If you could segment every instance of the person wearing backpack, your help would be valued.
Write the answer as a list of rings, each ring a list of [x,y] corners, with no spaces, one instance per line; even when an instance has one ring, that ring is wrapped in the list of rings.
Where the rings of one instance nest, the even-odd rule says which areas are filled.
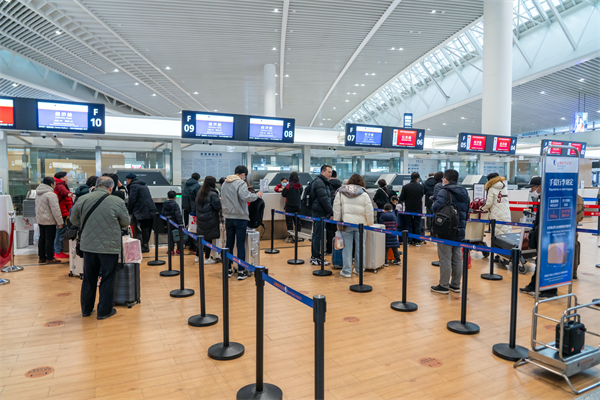
[[[449,169],[444,172],[443,181],[443,186],[439,191],[432,207],[434,214],[434,219],[432,227],[432,235],[443,239],[461,242],[465,237],[466,222],[470,203],[470,199],[466,189],[458,184],[459,172],[453,169]],[[460,293],[460,286],[462,271],[462,248],[445,244],[438,243],[437,247],[440,264],[440,276],[439,285],[430,287],[432,292],[448,295],[450,290],[456,293]],[[442,226],[450,229],[438,230],[438,221],[446,219],[446,223]]]
[[[169,218],[178,225],[182,225],[184,222],[179,205],[176,201],[176,191],[170,190],[167,194],[167,201],[163,204],[162,208],[161,213],[164,217]],[[173,248],[174,246],[175,243],[177,247],[177,254],[179,254],[183,249],[180,248],[179,239],[179,230],[176,228],[172,228],[172,237],[171,248],[168,249],[167,254],[170,252],[174,254]],[[166,225],[166,220],[164,223],[165,229],[169,229]]]
[[[332,167],[324,164],[321,168],[321,173],[310,184],[311,189],[308,201],[311,206],[312,216],[315,218],[328,218],[333,215],[333,207],[331,199],[331,190],[329,180],[332,173]],[[321,253],[321,240],[324,240],[323,235],[323,222],[314,220],[313,224],[311,250],[311,256],[310,263],[313,265],[321,265],[321,257],[325,257]],[[323,265],[329,265],[329,262],[325,261]]]
[[[213,240],[220,239],[220,214],[222,207],[220,197],[216,187],[216,178],[211,176],[206,176],[202,186],[199,191],[195,200],[195,206],[197,222],[197,234],[202,235],[205,241],[213,244]],[[204,264],[213,264],[217,262],[210,258],[211,247],[204,246]],[[198,254],[195,260],[199,261],[198,258],[203,255]]]
[[[301,206],[302,186],[299,182],[299,177],[298,172],[295,171],[290,173],[289,184],[284,187],[282,191],[282,195],[285,199],[285,206],[284,210],[289,213],[300,213]],[[293,231],[294,229],[295,218],[290,216],[286,216],[286,227],[288,231]],[[295,238],[294,236],[288,236],[285,242],[294,242]],[[301,220],[298,220],[298,231],[301,231]],[[298,241],[304,241],[300,237]]]

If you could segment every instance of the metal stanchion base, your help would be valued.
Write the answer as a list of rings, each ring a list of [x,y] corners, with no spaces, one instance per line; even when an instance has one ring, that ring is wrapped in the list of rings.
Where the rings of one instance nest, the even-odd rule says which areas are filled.
[[[160,272],[160,276],[171,277],[171,276],[175,276],[179,275],[179,271],[175,270],[165,270]]]
[[[170,292],[170,296],[176,298],[181,298],[193,296],[196,292],[192,289],[175,289],[177,290],[173,290]]]
[[[295,265],[300,265],[305,263],[305,261],[300,259],[291,259],[287,261],[288,264]]]
[[[6,279],[1,279],[0,277],[0,285],[4,285],[10,283],[10,280]]]
[[[488,274],[481,274],[481,278],[486,280],[497,281],[502,280],[503,278],[503,276],[496,274],[492,274],[486,273]]]
[[[438,261],[434,261],[430,263],[432,264],[430,265],[438,267],[440,266],[440,262]]]
[[[166,262],[163,260],[152,260],[147,263],[147,265],[153,266],[164,265]]]
[[[211,346],[208,350],[208,355],[211,359],[220,360],[231,360],[236,359],[240,357],[244,354],[245,350],[244,346],[242,344],[234,342],[230,342],[226,348],[222,342]]]
[[[268,254],[279,254],[280,252],[279,250],[275,249],[269,249],[265,250],[265,253]]]
[[[236,399],[241,400],[253,400],[257,399],[266,400],[281,400],[283,397],[283,393],[281,389],[273,384],[263,383],[263,389],[260,393],[256,391],[256,384],[251,384],[246,386],[239,390],[237,394]]]
[[[210,314],[207,314],[203,316],[199,314],[193,316],[188,319],[188,325],[196,327],[202,327],[211,326],[217,323],[218,321],[218,316]]]
[[[528,350],[522,346],[516,345],[515,348],[511,348],[508,343],[500,343],[494,345],[492,349],[494,355],[505,360],[515,362],[521,359],[527,358],[528,354]]]
[[[11,266],[6,266],[1,269],[1,271],[6,273],[13,272],[22,271],[24,268],[21,266],[9,265]]]
[[[350,290],[354,292],[364,293],[367,292],[371,292],[373,288],[371,286],[363,284],[364,285],[357,284],[356,285],[352,285],[350,286]]]
[[[413,312],[417,310],[418,309],[418,305],[414,303],[408,302],[404,303],[401,301],[397,301],[392,303],[391,304],[391,308],[396,311],[403,312]]]
[[[318,276],[330,276],[332,275],[332,271],[328,270],[319,270],[321,269],[313,271],[313,275]]]
[[[459,321],[451,321],[447,323],[447,329],[452,332],[458,334],[469,335],[476,334],[480,332],[479,326],[471,322],[467,322],[463,324]]]

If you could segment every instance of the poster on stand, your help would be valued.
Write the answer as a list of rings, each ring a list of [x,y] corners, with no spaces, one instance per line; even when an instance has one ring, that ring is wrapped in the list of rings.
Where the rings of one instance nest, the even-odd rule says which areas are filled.
[[[538,249],[545,249],[538,253],[538,284],[539,290],[546,290],[552,288],[572,284],[573,263],[575,240],[575,234],[577,225],[576,220],[577,188],[579,163],[577,158],[562,157],[544,157],[543,164],[541,210]]]

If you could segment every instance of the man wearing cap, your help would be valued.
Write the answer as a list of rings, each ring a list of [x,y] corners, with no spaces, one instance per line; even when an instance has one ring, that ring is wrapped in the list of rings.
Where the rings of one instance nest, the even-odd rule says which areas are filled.
[[[149,252],[149,247],[148,243],[150,238],[154,217],[157,210],[149,190],[144,181],[139,180],[134,173],[129,173],[126,177],[129,195],[129,201],[127,205],[128,212],[137,220],[141,229],[141,234],[142,252],[145,253]],[[140,240],[140,236],[137,230],[137,224],[133,224],[136,228],[136,237]]]
[[[533,226],[529,233],[529,249],[537,249],[539,233],[539,223],[541,204],[542,179],[539,175],[531,178],[530,183],[523,188],[529,188],[533,199],[540,203],[537,207],[537,209],[534,221]],[[536,281],[537,267],[529,284],[525,287],[520,289],[520,292],[534,296],[535,296]],[[553,288],[545,291],[540,291],[539,296],[541,298],[548,298],[557,296],[557,288]],[[537,265],[537,258],[536,263]]]

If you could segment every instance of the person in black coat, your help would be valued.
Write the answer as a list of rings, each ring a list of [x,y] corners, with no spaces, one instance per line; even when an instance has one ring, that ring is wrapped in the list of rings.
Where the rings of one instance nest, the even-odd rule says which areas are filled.
[[[329,182],[332,172],[331,166],[324,164],[321,168],[321,174],[316,177],[312,182],[310,196],[312,203],[311,209],[313,218],[328,218],[333,215],[333,207],[331,199],[331,191]],[[321,240],[323,240],[323,222],[319,221],[314,221],[313,226],[311,248],[311,257],[310,261],[312,265],[321,265],[321,251]],[[329,265],[329,262],[325,261],[325,265]]]
[[[420,175],[416,172],[411,173],[411,182],[403,187],[398,201],[404,203],[404,212],[417,213],[422,213],[424,189],[423,185],[418,182]],[[421,235],[421,216],[408,215],[404,215],[404,226],[407,231],[415,235]],[[414,239],[409,239],[409,243],[413,244],[419,248],[421,241]]]
[[[337,226],[332,224],[326,224],[326,254],[333,254],[333,242],[335,234],[337,230]],[[338,191],[341,187],[342,183],[337,177],[337,172],[334,170],[332,170],[332,175],[329,180],[331,196],[332,204]]]
[[[222,207],[219,193],[216,188],[216,178],[208,175],[204,180],[202,187],[201,187],[195,200],[195,205],[197,224],[197,235],[202,235],[205,241],[212,244],[214,239],[220,239],[220,215]],[[204,247],[204,264],[212,264],[216,261],[210,258],[211,249],[207,246]]]
[[[379,223],[385,225],[385,229],[389,231],[397,231],[396,217],[394,213],[392,204],[387,203],[384,207],[384,212],[380,214]],[[395,266],[400,264],[400,258],[401,252],[397,249],[400,245],[397,235],[391,235],[386,233],[386,254],[386,266],[388,263],[388,252],[391,247],[393,253],[394,259],[392,262]]]
[[[148,243],[150,238],[153,222],[157,209],[146,183],[138,179],[134,173],[131,173],[126,176],[129,194],[129,200],[127,207],[130,214],[139,222],[141,230],[142,248],[143,253],[149,252],[149,247]],[[137,228],[137,224],[133,224],[136,228],[136,238],[140,236]]]
[[[181,226],[183,224],[183,220],[180,208],[175,200],[176,196],[176,192],[171,190],[167,194],[168,201],[163,204],[161,214],[165,217],[170,219],[177,224]],[[177,254],[182,250],[179,243],[179,232],[176,228],[172,227],[172,243],[177,243]],[[173,253],[172,247],[168,250]]]
[[[111,194],[120,198],[124,201],[125,201],[126,195],[125,189],[124,187],[119,180],[117,175],[113,173],[104,173],[102,176],[110,177],[113,181],[114,183],[113,190]]]
[[[430,198],[433,194],[434,189],[437,182],[435,178],[435,173],[430,173],[428,178],[423,184],[425,196],[425,205],[427,214],[432,214],[431,207],[434,201]],[[427,216],[426,223],[427,229],[430,230],[431,226],[432,218]]]
[[[301,198],[303,190],[303,186],[299,182],[299,177],[298,172],[293,171],[290,175],[288,184],[283,189],[281,193],[286,200],[285,206],[284,210],[289,213],[300,213],[301,205]],[[286,216],[286,226],[288,231],[294,230],[294,217]],[[298,220],[298,231],[301,231],[301,220]],[[294,240],[294,236],[288,238],[285,240],[290,242]]]
[[[376,192],[373,199],[378,209],[383,209],[386,204],[390,203],[390,199],[392,194],[387,186],[387,182],[383,179],[381,179],[377,182],[379,187]]]

